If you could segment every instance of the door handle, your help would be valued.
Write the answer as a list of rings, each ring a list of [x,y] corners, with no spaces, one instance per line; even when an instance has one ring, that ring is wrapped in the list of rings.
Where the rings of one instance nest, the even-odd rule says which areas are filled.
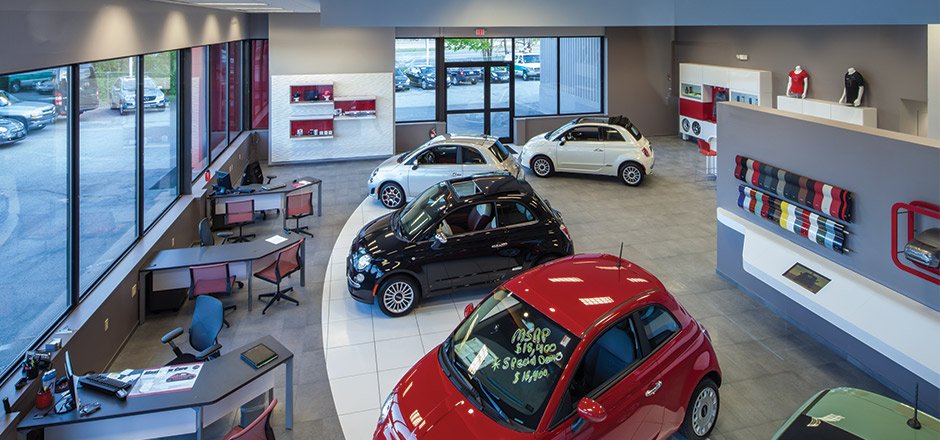
[[[462,174],[457,172],[453,172],[452,175],[453,176],[461,176]]]
[[[650,397],[656,394],[661,387],[662,385],[662,381],[657,381],[652,387],[645,392],[645,397]]]
[[[497,249],[500,248],[507,246],[508,243],[506,242],[500,242],[502,243],[497,243],[492,245],[491,248]]]
[[[594,152],[603,152],[604,150],[600,148],[596,148],[595,147]]]

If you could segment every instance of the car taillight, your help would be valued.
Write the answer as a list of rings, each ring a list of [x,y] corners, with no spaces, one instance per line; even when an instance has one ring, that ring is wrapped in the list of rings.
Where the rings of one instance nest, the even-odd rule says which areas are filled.
[[[569,241],[571,240],[571,238],[566,226],[563,223],[559,225],[561,230]]]
[[[63,97],[60,92],[56,92],[54,98],[54,105],[62,107],[63,103]]]
[[[642,150],[643,153],[645,157],[650,157],[650,153],[647,148],[643,147]]]

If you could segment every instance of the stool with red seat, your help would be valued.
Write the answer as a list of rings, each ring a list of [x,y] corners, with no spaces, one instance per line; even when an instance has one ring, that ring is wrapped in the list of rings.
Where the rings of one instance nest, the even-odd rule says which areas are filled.
[[[235,426],[222,440],[275,440],[273,430],[270,424],[270,417],[274,409],[278,402],[277,399],[273,399],[272,401],[260,415],[246,427]]]
[[[698,139],[697,142],[699,147],[699,151],[705,158],[705,172],[706,176],[717,176],[717,160],[716,162],[717,151],[711,147],[710,143],[702,139]]]
[[[209,295],[218,298],[225,296],[231,296],[233,293],[233,287],[237,282],[235,276],[230,274],[228,263],[221,263],[212,265],[194,266],[189,268],[191,282],[188,294],[190,299],[194,299],[201,295]],[[223,306],[223,311],[236,310],[236,305],[231,304]],[[230,326],[229,322],[223,319],[223,323],[226,327]]]
[[[307,231],[308,226],[300,226],[298,221],[302,218],[313,215],[313,192],[302,193],[292,194],[287,196],[286,205],[286,211],[284,221],[284,229],[286,233],[295,232],[313,237],[313,234]],[[287,221],[290,219],[294,219],[296,223],[294,228],[287,228]]]
[[[275,262],[255,273],[254,276],[265,281],[276,285],[276,290],[271,293],[258,294],[259,301],[270,296],[270,299],[262,311],[262,315],[275,303],[283,299],[299,306],[299,301],[285,293],[293,291],[293,287],[288,287],[285,289],[280,289],[281,280],[288,279],[291,274],[301,269],[303,262],[300,254],[306,239],[301,240],[279,252]]]

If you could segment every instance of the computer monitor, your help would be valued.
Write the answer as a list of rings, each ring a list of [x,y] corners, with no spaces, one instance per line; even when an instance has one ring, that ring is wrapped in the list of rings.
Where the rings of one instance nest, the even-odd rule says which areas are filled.
[[[222,171],[216,171],[216,178],[218,190],[219,193],[227,193],[233,191],[232,181],[229,173]]]
[[[68,395],[62,397],[61,400],[56,403],[55,412],[58,414],[63,414],[75,410],[80,407],[79,398],[77,394],[76,385],[77,381],[74,374],[70,360],[69,354],[66,350],[65,355],[65,366],[64,379],[67,380],[68,386]]]

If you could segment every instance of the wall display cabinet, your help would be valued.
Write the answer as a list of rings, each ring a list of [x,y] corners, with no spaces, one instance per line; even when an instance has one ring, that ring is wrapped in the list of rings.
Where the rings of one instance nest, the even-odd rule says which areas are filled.
[[[716,140],[717,126],[717,104],[723,100],[768,107],[772,105],[772,87],[770,71],[686,63],[680,63],[680,83],[679,116],[680,132],[684,138],[700,139],[711,144]]]

